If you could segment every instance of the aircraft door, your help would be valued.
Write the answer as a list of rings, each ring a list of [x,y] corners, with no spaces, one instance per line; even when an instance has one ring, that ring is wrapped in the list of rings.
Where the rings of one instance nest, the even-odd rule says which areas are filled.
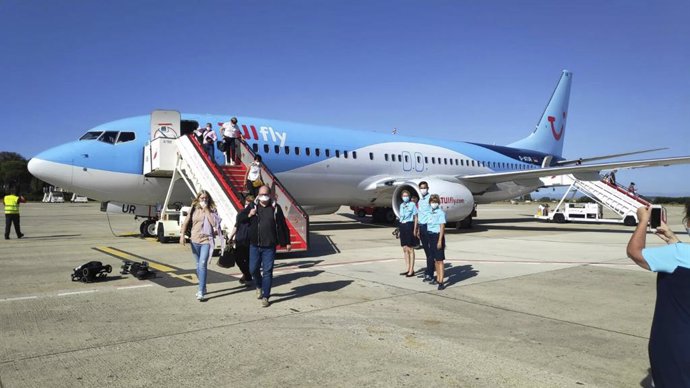
[[[425,169],[424,158],[422,154],[418,152],[415,152],[414,155],[413,161],[416,173],[417,172],[423,172]]]
[[[411,153],[407,151],[402,151],[401,153],[402,157],[402,161],[403,171],[409,172],[408,171],[413,171],[413,159]]]
[[[170,138],[174,139],[179,137],[181,134],[181,116],[178,111],[160,110],[156,110],[151,113],[150,134],[150,139],[153,140],[157,138]]]

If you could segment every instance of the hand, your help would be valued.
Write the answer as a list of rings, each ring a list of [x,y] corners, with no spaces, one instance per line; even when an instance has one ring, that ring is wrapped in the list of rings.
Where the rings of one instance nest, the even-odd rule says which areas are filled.
[[[291,244],[287,244],[286,247],[286,249],[289,253],[291,250]]]
[[[664,241],[668,244],[673,244],[679,242],[679,240],[675,234],[668,228],[668,225],[662,222],[660,226],[656,228],[655,234]]]
[[[420,238],[420,234],[418,229],[416,229],[414,233],[415,237]]]
[[[443,246],[442,241],[439,241],[437,244],[437,250],[441,250]]]
[[[183,235],[181,235],[179,241],[179,243],[183,246],[185,246],[186,242],[185,240],[185,236]]]
[[[637,213],[638,223],[643,225],[647,225],[648,224],[651,217],[651,207],[641,207],[637,209]]]
[[[255,215],[256,215],[256,208],[252,208],[249,212],[249,217],[251,217]]]

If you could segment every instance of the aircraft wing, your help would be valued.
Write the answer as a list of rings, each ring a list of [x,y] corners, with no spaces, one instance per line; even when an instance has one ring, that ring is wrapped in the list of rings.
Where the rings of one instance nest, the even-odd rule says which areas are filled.
[[[638,154],[659,151],[669,149],[667,148],[655,148],[657,149],[652,149],[637,151],[615,154],[605,155],[594,157],[574,159],[568,160],[564,160],[556,162],[556,165],[569,165],[580,164],[584,162],[589,162],[593,161],[602,160]]]
[[[537,169],[521,171],[501,172],[460,176],[456,177],[463,182],[481,184],[492,184],[512,181],[521,182],[532,181],[541,177],[545,177],[570,174],[575,175],[578,179],[587,180],[598,180],[598,173],[603,170],[608,170],[628,168],[637,168],[667,166],[679,164],[690,164],[690,156],[677,157],[606,163],[560,167],[549,167]]]

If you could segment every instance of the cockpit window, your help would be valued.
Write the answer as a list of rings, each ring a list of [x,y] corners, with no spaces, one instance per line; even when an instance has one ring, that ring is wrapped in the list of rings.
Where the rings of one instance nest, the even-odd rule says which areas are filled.
[[[79,140],[94,140],[98,138],[103,132],[101,131],[88,131],[90,132],[86,132]]]
[[[116,131],[106,131],[96,140],[101,141],[110,144],[115,144],[117,138],[118,132]]]
[[[135,133],[133,132],[120,132],[120,133],[117,139],[117,143],[123,143],[127,142],[132,141],[135,139]]]

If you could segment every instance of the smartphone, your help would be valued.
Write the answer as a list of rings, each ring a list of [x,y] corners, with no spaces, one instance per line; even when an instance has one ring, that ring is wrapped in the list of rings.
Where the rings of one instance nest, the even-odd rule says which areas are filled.
[[[651,210],[650,223],[650,227],[651,229],[655,229],[659,227],[660,226],[662,222],[666,223],[666,209],[663,207],[653,207]]]

